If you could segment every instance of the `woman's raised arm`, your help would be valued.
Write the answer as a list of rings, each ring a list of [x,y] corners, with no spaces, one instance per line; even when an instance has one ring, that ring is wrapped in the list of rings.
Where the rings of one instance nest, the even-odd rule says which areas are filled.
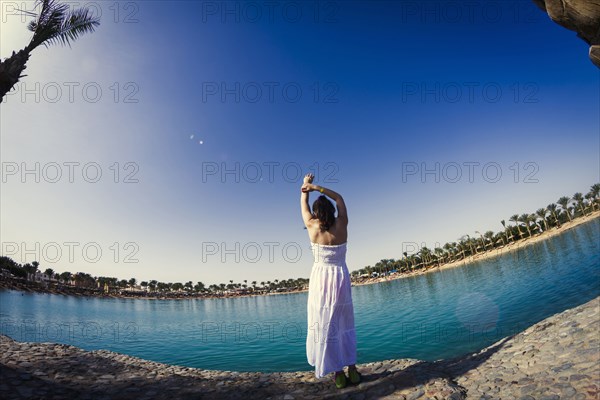
[[[318,186],[311,183],[304,183],[301,190],[302,190],[303,194],[306,193],[306,203],[308,206],[308,192],[314,191],[318,191],[323,194],[333,199],[336,203],[338,214],[338,218],[347,224],[348,218],[347,209],[343,197],[338,193],[330,189],[326,188],[322,186]]]
[[[309,201],[309,194],[310,190],[305,190],[305,185],[311,184],[314,177],[314,175],[309,173],[305,176],[302,188],[301,189],[301,212],[304,223],[308,228],[309,221],[313,218],[312,214],[310,210]]]

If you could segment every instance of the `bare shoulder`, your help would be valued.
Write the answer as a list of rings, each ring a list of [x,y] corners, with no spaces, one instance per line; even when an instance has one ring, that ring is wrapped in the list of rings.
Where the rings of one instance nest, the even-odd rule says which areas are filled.
[[[319,219],[314,218],[314,219],[309,220],[307,224],[306,223],[306,228],[308,231],[309,237],[313,242],[317,234],[318,230],[319,232],[320,224],[318,220]]]
[[[311,219],[307,221],[307,229],[311,229],[318,228],[320,224],[319,220],[316,218],[311,218]]]

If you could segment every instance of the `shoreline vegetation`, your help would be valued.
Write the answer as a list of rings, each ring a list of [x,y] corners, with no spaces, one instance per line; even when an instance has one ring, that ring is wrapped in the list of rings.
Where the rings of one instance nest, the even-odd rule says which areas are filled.
[[[405,253],[401,259],[385,259],[372,266],[353,271],[351,275],[353,286],[379,283],[470,264],[499,256],[558,235],[600,216],[600,184],[594,184],[588,194],[575,193],[572,198],[564,197],[533,214],[514,215],[509,219],[514,225],[507,225],[504,220],[500,221],[504,229],[497,233],[489,231],[482,234],[476,231],[479,237],[462,236],[458,242],[448,243],[431,251],[425,246],[412,256]],[[20,291],[80,296],[152,299],[228,298],[305,292],[308,288],[308,279],[303,278],[262,282],[252,281],[250,286],[245,279],[242,283],[234,283],[205,286],[202,282],[168,283],[154,281],[137,283],[134,277],[128,281],[105,277],[95,277],[83,272],[73,274],[69,272],[55,273],[50,267],[42,273],[37,262],[21,265],[10,258],[2,256],[0,260],[0,288]]]

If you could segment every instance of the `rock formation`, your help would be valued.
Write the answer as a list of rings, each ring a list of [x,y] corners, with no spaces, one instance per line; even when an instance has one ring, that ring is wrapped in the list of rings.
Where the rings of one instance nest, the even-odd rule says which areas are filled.
[[[591,61],[600,69],[600,0],[533,0],[535,4],[548,14],[553,21],[567,29],[575,31],[580,38],[590,45],[589,54]]]

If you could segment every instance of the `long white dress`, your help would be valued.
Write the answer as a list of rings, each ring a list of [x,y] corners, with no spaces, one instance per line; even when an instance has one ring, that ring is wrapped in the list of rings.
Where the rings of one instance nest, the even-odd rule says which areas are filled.
[[[308,320],[308,329],[306,347],[308,363],[315,368],[315,377],[320,378],[329,373],[342,370],[346,366],[356,364],[356,339],[350,277],[345,260],[346,256],[347,243],[339,245],[323,245],[310,242],[314,258],[314,263],[310,274],[307,308]]]

